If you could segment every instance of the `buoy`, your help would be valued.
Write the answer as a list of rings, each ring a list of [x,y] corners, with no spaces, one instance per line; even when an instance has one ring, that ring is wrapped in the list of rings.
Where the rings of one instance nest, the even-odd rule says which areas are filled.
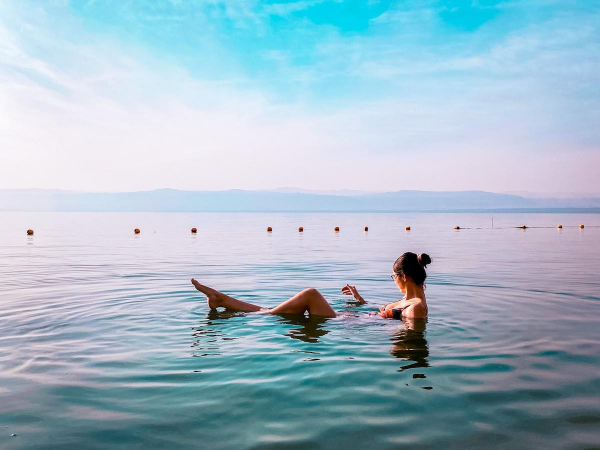
[[[411,229],[411,227],[410,226],[406,226],[405,229],[406,231],[410,231]]]
[[[35,232],[31,229],[28,229],[27,231],[27,235],[33,235],[34,233]]]
[[[299,232],[303,232],[303,228],[301,225],[298,229]]]
[[[365,232],[368,232],[369,229],[368,226],[365,226],[364,229]]]
[[[579,227],[580,229],[584,229],[584,224],[580,224]]]
[[[272,232],[272,227],[267,227],[267,232]]]
[[[191,233],[195,233],[193,234],[197,233],[197,228],[193,227],[192,229],[191,227]]]
[[[339,232],[340,229],[339,226],[335,226],[334,229],[335,232]]]
[[[135,234],[139,234],[140,233],[140,229],[136,228],[134,231]]]
[[[458,225],[453,228],[456,230],[460,230],[461,229],[460,226],[458,226]]]
[[[527,229],[527,226],[525,225],[523,225],[520,227],[518,228],[525,230],[523,229]]]
[[[563,227],[562,223],[561,225],[560,223],[558,226],[557,224],[557,229],[562,229]]]

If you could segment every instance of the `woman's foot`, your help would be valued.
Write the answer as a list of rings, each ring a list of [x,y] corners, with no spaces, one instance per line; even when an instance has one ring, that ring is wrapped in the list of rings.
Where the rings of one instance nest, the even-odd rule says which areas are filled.
[[[211,309],[215,309],[223,305],[224,294],[221,293],[213,289],[208,287],[201,284],[192,277],[191,282],[195,287],[199,291],[206,295],[208,305]]]

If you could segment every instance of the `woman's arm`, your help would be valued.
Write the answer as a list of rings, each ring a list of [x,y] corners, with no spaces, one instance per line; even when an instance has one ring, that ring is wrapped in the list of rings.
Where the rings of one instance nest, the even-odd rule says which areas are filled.
[[[392,310],[400,307],[401,301],[403,300],[387,304],[379,308],[380,314],[380,316],[388,318],[393,318],[393,312]]]
[[[391,316],[392,318],[392,309],[399,308],[401,307],[402,300],[399,301],[390,303],[383,306],[379,308],[381,313],[385,312],[386,314],[384,317],[388,317],[387,316],[388,313],[390,318]]]
[[[352,295],[357,302],[365,304],[366,302],[363,298],[358,292],[355,286],[352,286],[348,284],[341,289],[341,290],[343,294],[348,295]]]

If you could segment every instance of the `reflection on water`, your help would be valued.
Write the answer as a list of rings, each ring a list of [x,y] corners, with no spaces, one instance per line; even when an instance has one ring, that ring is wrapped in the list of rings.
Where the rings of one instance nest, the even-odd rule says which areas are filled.
[[[198,325],[192,329],[193,342],[191,346],[193,350],[192,357],[221,356],[220,342],[229,341],[238,339],[231,330],[232,324],[226,323],[229,319],[238,318],[247,318],[251,320],[260,320],[261,316],[240,312],[211,310],[206,315],[204,320]],[[285,315],[267,316],[275,321],[270,324],[279,334],[311,344],[319,342],[319,338],[327,335],[330,331],[326,329],[325,325],[329,319],[323,317],[286,314]],[[238,323],[236,325],[236,330],[243,329],[248,323]]]
[[[402,321],[404,325],[400,330],[393,335],[391,339],[393,346],[390,352],[394,357],[410,362],[410,363],[401,367],[397,371],[402,372],[406,370],[429,367],[428,356],[429,358],[429,347],[426,337],[426,329],[427,319],[410,319],[404,318]]]
[[[429,348],[426,336],[426,329],[427,319],[409,319],[405,318],[401,321],[402,326],[390,339],[393,344],[389,354],[399,359],[412,363],[402,366],[398,371],[428,367]],[[237,337],[227,337],[228,326],[225,322],[232,318],[249,317],[258,318],[254,315],[241,312],[212,310],[207,313],[204,321],[192,329],[194,356],[218,356],[219,341],[235,340]],[[320,338],[331,332],[325,326],[330,319],[317,316],[311,316],[291,314],[284,314],[271,317],[277,321],[271,325],[276,328],[280,325],[292,325],[292,327],[277,328],[282,335],[308,343],[318,343]]]
[[[192,336],[194,340],[191,346],[193,350],[192,356],[196,357],[219,356],[220,354],[219,342],[225,340],[235,340],[235,337],[228,337],[226,334],[226,327],[222,326],[223,322],[234,317],[243,316],[243,313],[239,313],[231,311],[222,311],[210,310],[206,316],[206,320],[196,327],[192,328]]]
[[[292,338],[311,343],[317,343],[320,337],[323,337],[330,332],[324,328],[324,325],[329,319],[322,317],[286,314],[278,316],[279,323],[297,326],[299,328],[294,328],[288,329],[284,335]]]

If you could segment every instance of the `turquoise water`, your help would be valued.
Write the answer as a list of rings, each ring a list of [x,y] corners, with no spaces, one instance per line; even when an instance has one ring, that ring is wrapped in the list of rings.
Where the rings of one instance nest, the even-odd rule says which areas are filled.
[[[0,448],[187,448],[234,449],[267,448],[559,448],[569,449],[600,448],[600,215],[504,214],[492,216],[485,214],[214,214],[1,213],[0,218]],[[389,276],[394,258],[408,250],[429,253],[433,259],[426,288],[431,315],[427,322],[406,323],[369,316],[368,310],[401,297]],[[318,288],[341,316],[328,320],[208,311],[204,297],[189,284],[190,277],[244,300],[271,307],[307,287]],[[349,281],[371,304],[366,307],[351,306],[338,290]],[[551,228],[514,229],[521,224]],[[25,235],[27,227],[36,230],[33,238]],[[474,228],[455,231],[453,225]]]

